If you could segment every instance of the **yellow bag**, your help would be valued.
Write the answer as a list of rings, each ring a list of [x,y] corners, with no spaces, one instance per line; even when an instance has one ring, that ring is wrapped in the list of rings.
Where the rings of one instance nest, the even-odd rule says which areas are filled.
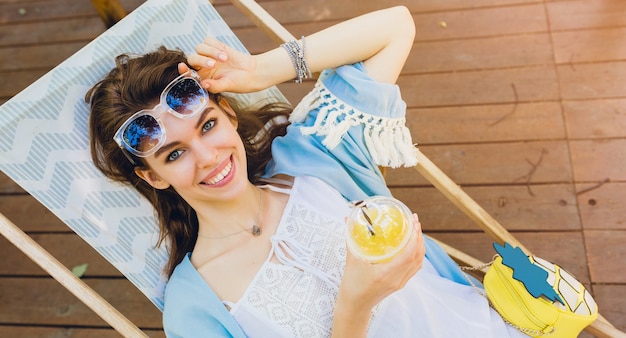
[[[580,332],[597,318],[598,312],[597,305],[590,294],[581,283],[570,274],[559,266],[537,257],[529,257],[519,248],[513,248],[507,242],[503,247],[496,243],[494,247],[499,254],[495,258],[484,278],[484,285],[487,296],[492,305],[506,321],[527,335],[534,337],[545,335],[562,338],[577,337]]]

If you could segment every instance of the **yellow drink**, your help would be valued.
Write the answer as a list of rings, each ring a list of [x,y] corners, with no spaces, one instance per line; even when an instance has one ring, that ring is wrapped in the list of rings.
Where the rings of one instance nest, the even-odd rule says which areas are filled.
[[[412,219],[410,210],[400,201],[388,197],[376,196],[356,204],[347,222],[347,242],[349,250],[356,256],[371,263],[379,263],[389,261],[405,247],[409,239],[412,227]]]

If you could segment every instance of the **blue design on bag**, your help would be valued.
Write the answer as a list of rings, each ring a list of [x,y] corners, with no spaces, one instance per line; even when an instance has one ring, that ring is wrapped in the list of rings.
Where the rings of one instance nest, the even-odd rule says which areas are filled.
[[[552,301],[557,301],[564,304],[563,300],[550,284],[547,282],[548,272],[533,263],[525,253],[518,247],[513,247],[508,243],[505,242],[503,246],[497,243],[493,244],[494,248],[502,258],[502,263],[513,270],[513,278],[519,281],[524,285],[528,292],[536,298],[543,296]]]

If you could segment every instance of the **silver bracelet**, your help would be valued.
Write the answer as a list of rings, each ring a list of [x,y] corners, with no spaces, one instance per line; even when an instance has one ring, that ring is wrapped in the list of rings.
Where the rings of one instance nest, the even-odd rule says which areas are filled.
[[[288,52],[294,67],[296,71],[296,77],[294,82],[298,83],[302,83],[302,80],[313,76],[306,61],[305,56],[305,39],[303,35],[301,39],[302,43],[302,48],[297,40],[288,41],[280,45]]]

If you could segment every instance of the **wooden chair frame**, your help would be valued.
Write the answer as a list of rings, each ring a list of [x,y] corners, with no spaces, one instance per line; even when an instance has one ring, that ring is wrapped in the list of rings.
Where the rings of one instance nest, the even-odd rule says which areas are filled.
[[[67,268],[23,231],[0,213],[0,233],[97,314],[123,336],[146,337],[146,334]],[[488,213],[432,162],[425,155],[418,151],[418,163],[415,169],[462,211],[497,242],[501,243],[506,242],[521,247],[529,256],[531,252]],[[231,0],[232,3],[274,41],[280,43],[294,39],[294,36],[253,0]],[[121,5],[115,0],[91,0],[105,24],[110,27],[126,15]],[[625,333],[617,329],[603,317],[599,315],[597,320],[585,329],[596,337],[626,337]],[[481,261],[443,243],[438,242],[456,262],[469,266],[480,266],[485,264]],[[483,274],[487,269],[482,269]]]

